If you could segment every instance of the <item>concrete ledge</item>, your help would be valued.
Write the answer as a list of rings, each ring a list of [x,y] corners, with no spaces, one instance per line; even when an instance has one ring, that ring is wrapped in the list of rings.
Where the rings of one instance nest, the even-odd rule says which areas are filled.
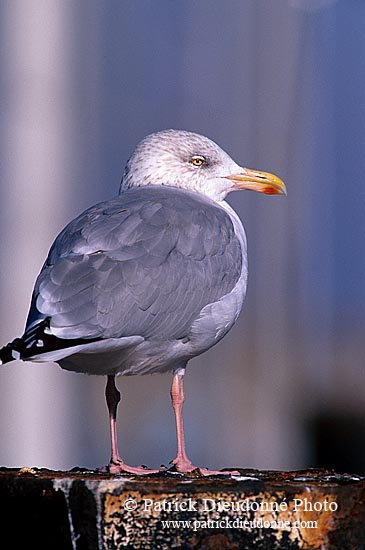
[[[0,495],[3,513],[1,534],[3,539],[12,541],[11,548],[22,548],[82,550],[146,549],[161,550],[177,548],[189,549],[282,550],[310,549],[343,550],[365,550],[365,476],[339,475],[329,471],[273,472],[239,469],[240,475],[233,477],[194,478],[172,473],[163,473],[145,477],[127,476],[115,476],[77,469],[67,472],[57,472],[41,469],[23,468],[19,470],[1,468],[0,473]]]

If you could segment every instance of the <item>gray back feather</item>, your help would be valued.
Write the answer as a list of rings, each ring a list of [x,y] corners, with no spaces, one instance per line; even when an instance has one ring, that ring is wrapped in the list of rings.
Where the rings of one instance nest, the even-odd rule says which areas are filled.
[[[59,235],[55,241],[35,285],[27,325],[28,330],[45,318],[50,318],[51,333],[61,338],[105,338],[138,335],[159,340],[184,338],[203,307],[218,300],[233,289],[240,276],[242,261],[242,251],[228,214],[210,199],[193,192],[160,186],[129,189],[114,199],[92,206],[70,223]]]

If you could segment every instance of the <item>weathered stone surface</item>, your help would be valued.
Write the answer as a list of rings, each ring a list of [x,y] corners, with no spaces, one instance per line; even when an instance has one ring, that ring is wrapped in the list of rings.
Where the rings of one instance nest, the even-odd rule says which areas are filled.
[[[365,550],[365,476],[337,475],[333,472],[310,470],[303,472],[261,472],[253,470],[239,470],[239,477],[218,476],[206,478],[186,477],[175,473],[163,473],[145,477],[127,476],[114,476],[90,471],[76,470],[65,472],[31,469],[12,470],[2,468],[0,472],[0,496],[3,510],[2,527],[2,538],[13,541],[11,548],[21,548],[87,550],[142,549],[161,550],[177,548],[191,549],[280,550],[310,549],[343,550]]]

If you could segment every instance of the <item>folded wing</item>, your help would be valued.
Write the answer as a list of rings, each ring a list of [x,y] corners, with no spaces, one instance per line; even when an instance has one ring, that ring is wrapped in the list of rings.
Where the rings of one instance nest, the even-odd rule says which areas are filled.
[[[241,273],[242,251],[227,212],[208,199],[184,190],[152,186],[131,189],[112,200],[98,204],[87,210],[69,224],[56,239],[35,285],[25,335],[35,333],[34,327],[42,323],[47,326],[47,332],[61,339],[94,339],[117,338],[135,335],[163,340],[184,338],[203,307],[218,300],[233,289]]]

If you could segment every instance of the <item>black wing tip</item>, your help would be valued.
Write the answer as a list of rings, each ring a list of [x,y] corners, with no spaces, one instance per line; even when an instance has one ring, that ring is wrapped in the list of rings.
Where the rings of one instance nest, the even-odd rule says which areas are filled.
[[[15,360],[27,360],[33,356],[45,354],[57,350],[98,341],[102,339],[100,337],[88,339],[79,338],[75,339],[63,339],[47,333],[44,329],[49,328],[50,319],[46,318],[26,331],[21,338],[17,338],[2,348],[0,350],[0,365],[8,363]]]
[[[7,345],[0,349],[0,365],[8,363],[15,360],[22,359],[22,349],[24,344],[21,338],[17,338],[9,343]]]
[[[89,338],[76,338],[64,339],[51,334],[48,329],[50,329],[50,318],[48,317],[39,322],[39,323],[26,330],[20,341],[21,350],[23,359],[31,358],[33,356],[39,356],[51,352],[79,345],[88,344],[102,339],[102,337]]]

